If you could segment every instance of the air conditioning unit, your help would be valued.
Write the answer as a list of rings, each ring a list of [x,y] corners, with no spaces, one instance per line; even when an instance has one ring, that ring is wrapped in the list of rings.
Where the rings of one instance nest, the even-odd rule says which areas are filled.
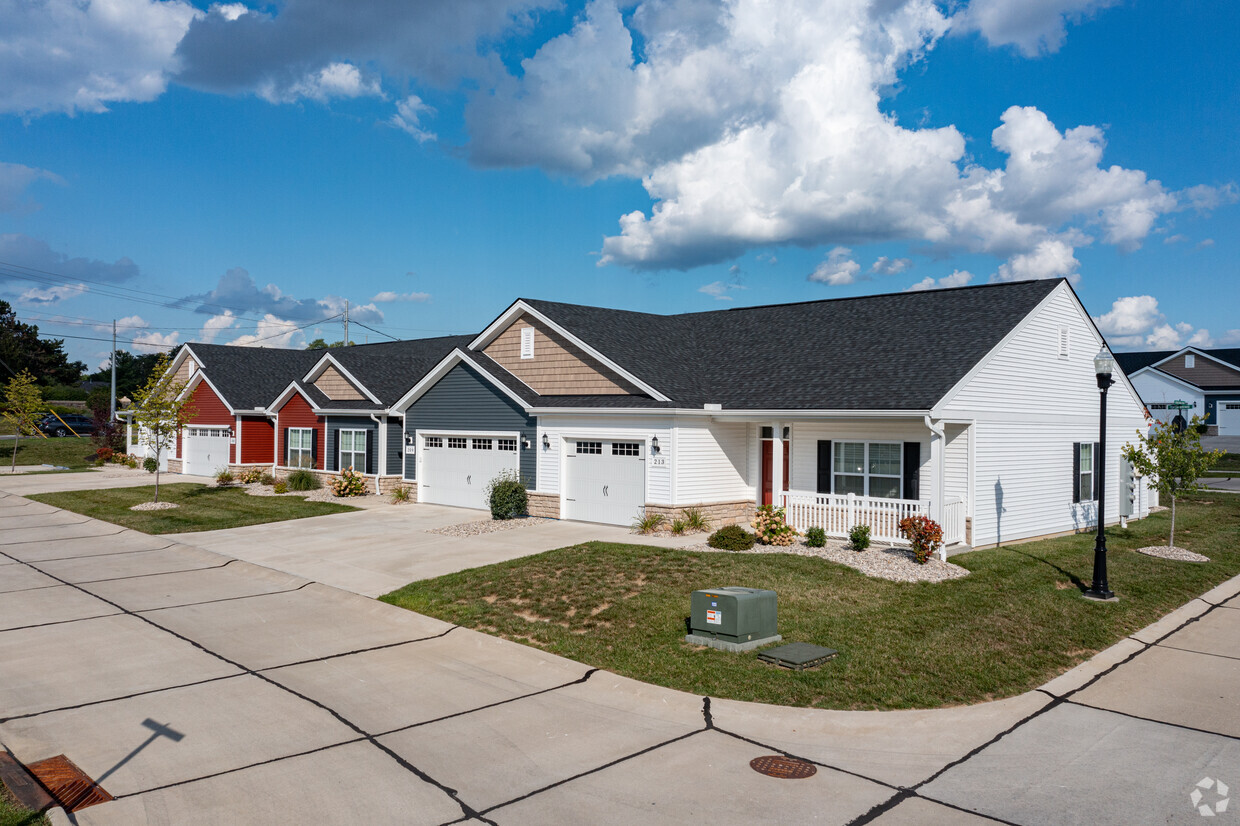
[[[691,596],[689,631],[685,641],[731,651],[744,651],[781,640],[777,630],[777,599],[775,591],[744,587],[731,586],[722,588],[694,591]]]

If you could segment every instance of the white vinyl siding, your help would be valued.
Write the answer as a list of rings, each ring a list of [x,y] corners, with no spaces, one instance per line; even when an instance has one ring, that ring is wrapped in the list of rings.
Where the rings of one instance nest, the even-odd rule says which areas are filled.
[[[1073,443],[1098,441],[1099,395],[1092,360],[1102,343],[1094,327],[1065,284],[1060,286],[939,411],[945,418],[972,420],[974,477],[972,485],[973,542],[975,546],[1088,528],[1097,517],[1093,502],[1072,503]],[[1141,405],[1121,378],[1108,392],[1107,522],[1116,520],[1118,513],[1117,459],[1121,447],[1146,429]],[[1067,327],[1072,341],[1069,358],[1059,358],[1059,327]]]
[[[933,476],[930,463],[930,434],[921,419],[914,421],[891,420],[820,422],[793,422],[790,456],[791,471],[789,477],[791,489],[801,491],[817,491],[817,453],[819,440],[831,440],[834,448],[839,442],[889,442],[902,445],[903,442],[919,442],[921,463],[918,475],[919,498],[928,499],[932,496]]]
[[[949,497],[956,496],[967,502],[970,498],[969,493],[969,444],[970,432],[966,425],[947,425],[945,429],[945,494]]]
[[[565,452],[565,439],[605,442],[641,442],[646,453],[651,437],[659,438],[660,453],[646,459],[646,502],[660,504],[674,504],[672,490],[673,469],[678,462],[671,417],[635,417],[601,416],[592,419],[581,415],[567,414],[563,415],[539,415],[537,436],[533,448],[537,454],[537,491],[541,493],[562,493],[562,468]],[[543,448],[544,435],[548,440],[550,448]]]
[[[689,504],[738,501],[752,499],[754,495],[754,482],[750,480],[750,470],[747,440],[748,425],[744,423],[711,422],[707,423],[682,423],[677,426],[675,446],[677,457],[676,504]]]

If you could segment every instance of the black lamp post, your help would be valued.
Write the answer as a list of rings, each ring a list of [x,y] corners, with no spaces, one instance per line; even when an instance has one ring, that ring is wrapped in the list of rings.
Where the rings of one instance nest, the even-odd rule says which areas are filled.
[[[1117,599],[1109,587],[1107,572],[1107,555],[1105,531],[1105,495],[1106,413],[1107,391],[1113,383],[1112,375],[1114,361],[1104,345],[1094,360],[1095,372],[1100,395],[1099,455],[1094,458],[1093,472],[1097,475],[1097,531],[1094,555],[1093,580],[1091,586],[1084,594],[1085,598],[1107,601]]]

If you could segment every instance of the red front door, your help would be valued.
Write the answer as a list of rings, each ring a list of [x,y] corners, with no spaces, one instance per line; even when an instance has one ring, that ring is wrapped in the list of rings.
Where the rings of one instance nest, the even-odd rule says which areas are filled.
[[[773,440],[763,439],[762,443],[761,464],[761,504],[766,505],[773,504],[772,474],[773,470]],[[782,489],[787,492],[789,480],[789,445],[788,441],[783,441],[783,480]]]

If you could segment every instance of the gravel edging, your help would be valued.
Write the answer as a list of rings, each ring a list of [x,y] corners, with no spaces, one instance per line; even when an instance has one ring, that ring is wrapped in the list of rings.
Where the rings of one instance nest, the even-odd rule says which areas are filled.
[[[918,564],[910,550],[898,547],[882,547],[872,546],[864,552],[853,551],[843,542],[830,540],[824,548],[811,548],[800,541],[788,546],[766,546],[756,545],[749,551],[723,551],[709,546],[704,543],[688,547],[683,550],[725,553],[787,553],[796,555],[817,557],[848,566],[867,576],[898,582],[943,582],[968,576],[970,572],[961,566],[931,558],[926,564]]]
[[[504,521],[489,519],[455,524],[427,530],[426,533],[458,537],[468,537],[482,535],[527,526],[555,521],[551,519],[542,517],[521,517]]]
[[[1208,557],[1179,547],[1157,546],[1148,546],[1137,549],[1137,552],[1148,556],[1177,561],[1200,563],[1211,561]]]
[[[370,492],[361,496],[338,497],[333,494],[329,487],[325,487],[309,491],[288,491],[282,494],[276,493],[272,487],[258,483],[228,485],[224,487],[235,487],[245,490],[248,495],[257,496],[289,496],[302,497],[305,501],[318,502],[331,502],[347,504],[351,501],[358,503],[363,500],[373,500],[376,496]]]
[[[164,501],[162,502],[143,502],[128,508],[133,511],[150,511],[172,509],[180,506],[176,503]]]

